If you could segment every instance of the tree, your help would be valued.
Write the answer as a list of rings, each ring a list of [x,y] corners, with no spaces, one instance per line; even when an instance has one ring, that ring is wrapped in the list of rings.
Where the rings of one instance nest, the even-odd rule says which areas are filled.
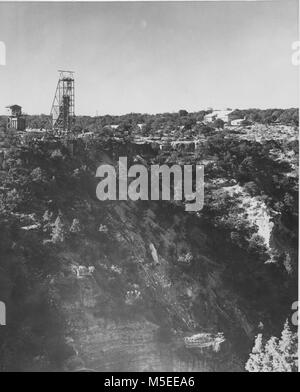
[[[291,372],[299,370],[297,369],[295,361],[297,353],[297,345],[298,341],[297,338],[297,334],[293,333],[290,328],[288,321],[285,322],[284,328],[281,335],[281,339],[279,343],[279,348],[281,352],[284,359],[283,364],[284,366],[282,371]]]
[[[43,182],[44,180],[43,172],[41,168],[40,167],[36,167],[38,168],[33,169],[30,176],[31,176],[32,181],[35,182]]]
[[[204,134],[202,135],[206,136],[213,133],[214,132],[214,128],[205,124],[197,124],[194,129],[196,134]]]
[[[272,337],[263,345],[263,338],[262,334],[257,335],[254,347],[245,367],[247,371],[252,372],[298,372],[297,351],[297,340],[298,342],[297,334],[291,331],[288,321],[286,321],[281,335],[281,339],[279,341],[277,337]]]
[[[213,124],[215,128],[219,128],[222,129],[224,128],[224,124],[225,124],[223,120],[219,118],[217,118],[214,122],[214,124]]]
[[[188,118],[184,123],[184,128],[182,128],[186,131],[191,130],[196,124],[196,120],[191,118]]]
[[[81,230],[80,221],[76,218],[74,218],[71,226],[69,231],[72,233],[79,233]]]
[[[179,112],[178,112],[180,117],[183,117],[188,115],[188,111],[181,109],[183,110],[179,110]]]

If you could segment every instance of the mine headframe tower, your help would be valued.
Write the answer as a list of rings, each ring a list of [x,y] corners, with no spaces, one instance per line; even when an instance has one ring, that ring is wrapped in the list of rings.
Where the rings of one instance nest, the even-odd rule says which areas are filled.
[[[70,71],[65,71],[59,70],[59,78],[52,106],[51,112],[52,122],[52,126],[53,130],[59,133],[65,133],[69,132],[74,124],[75,120],[75,100],[74,77],[74,72]]]

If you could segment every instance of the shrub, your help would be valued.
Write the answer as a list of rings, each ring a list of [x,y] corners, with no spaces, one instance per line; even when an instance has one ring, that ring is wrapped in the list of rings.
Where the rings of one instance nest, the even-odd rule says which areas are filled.
[[[297,340],[298,342],[297,334],[291,331],[288,321],[286,321],[280,340],[275,337],[271,337],[264,345],[262,334],[259,334],[256,338],[254,347],[245,367],[248,372],[294,372],[298,371],[297,352]]]

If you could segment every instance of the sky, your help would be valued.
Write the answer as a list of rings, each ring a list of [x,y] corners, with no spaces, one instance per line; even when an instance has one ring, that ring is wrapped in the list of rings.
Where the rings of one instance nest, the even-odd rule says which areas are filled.
[[[0,65],[0,114],[5,113],[5,106],[17,103],[29,114],[50,113],[58,77],[58,69],[75,70],[75,111],[77,115],[123,114],[132,112],[149,113],[173,112],[182,109],[197,111],[208,107],[219,108],[275,108],[297,107],[299,103],[298,85],[299,79],[299,68],[291,64],[292,43],[299,40],[298,23],[298,0],[272,0],[266,1],[155,2],[69,3],[28,3],[0,2],[0,40],[6,45],[6,66]]]

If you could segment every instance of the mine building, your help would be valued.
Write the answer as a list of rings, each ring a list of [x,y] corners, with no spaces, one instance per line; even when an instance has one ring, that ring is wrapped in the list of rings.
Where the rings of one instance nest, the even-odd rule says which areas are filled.
[[[7,126],[7,130],[14,129],[20,131],[24,131],[26,127],[26,121],[25,117],[22,113],[22,107],[18,105],[9,105],[11,106],[7,106],[8,111],[9,111],[8,115]]]
[[[210,113],[204,116],[204,122],[207,123],[211,123],[218,119],[221,119],[225,124],[230,123],[231,118],[230,117],[231,113],[232,115],[233,110],[229,109],[225,109],[219,110],[221,109],[218,109],[214,110]]]

